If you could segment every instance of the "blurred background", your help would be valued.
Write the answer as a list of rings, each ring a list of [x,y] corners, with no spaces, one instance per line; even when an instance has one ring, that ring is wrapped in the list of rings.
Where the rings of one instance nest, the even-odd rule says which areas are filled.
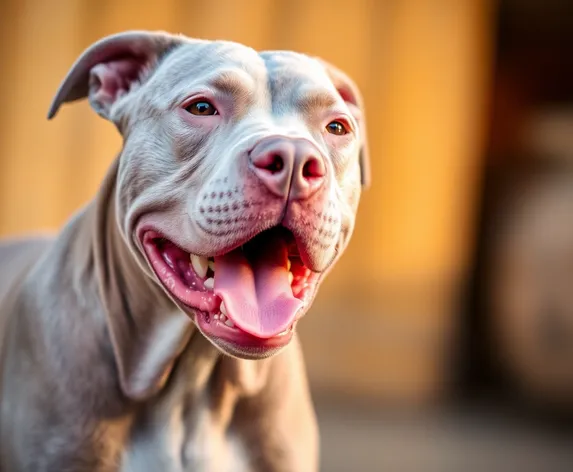
[[[201,38],[235,40],[259,49],[292,49],[320,56],[339,66],[357,81],[365,97],[374,186],[363,196],[356,231],[348,251],[324,285],[312,311],[299,326],[322,431],[323,471],[505,471],[573,471],[573,2],[569,0],[164,0],[160,2],[103,0],[0,0],[0,84],[3,100],[0,109],[0,236],[58,229],[74,211],[90,199],[122,143],[114,127],[96,116],[85,102],[65,107],[52,123],[45,118],[52,97],[71,64],[84,48],[100,37],[127,29],[161,29]]]

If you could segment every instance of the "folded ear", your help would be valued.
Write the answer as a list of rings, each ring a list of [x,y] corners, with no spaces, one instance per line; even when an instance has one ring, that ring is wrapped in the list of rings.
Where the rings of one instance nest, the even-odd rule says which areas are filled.
[[[88,97],[91,105],[95,111],[106,119],[110,119],[110,110],[113,104],[136,85],[147,79],[160,58],[170,50],[186,40],[181,36],[175,36],[162,32],[130,31],[109,36],[98,41],[84,51],[71,68],[61,85],[51,105],[48,115],[48,119],[52,118],[57,112],[61,104]]]
[[[338,92],[358,119],[360,124],[361,144],[359,159],[361,174],[361,182],[363,187],[368,188],[370,184],[370,165],[369,148],[368,146],[365,113],[363,99],[358,87],[355,82],[339,69],[331,64],[319,58],[316,59],[324,66],[330,78]]]

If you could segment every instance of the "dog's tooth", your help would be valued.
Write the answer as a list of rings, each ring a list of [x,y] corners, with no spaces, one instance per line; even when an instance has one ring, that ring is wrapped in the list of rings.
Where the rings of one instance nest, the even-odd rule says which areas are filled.
[[[292,266],[292,263],[290,259],[287,259],[287,270],[290,271]]]
[[[219,317],[219,318],[221,322],[226,322],[224,321],[228,318],[223,314],[220,314]]]
[[[220,305],[220,309],[221,313],[227,315],[227,310],[225,304],[225,303],[223,300]]]
[[[212,289],[214,288],[214,279],[212,276],[204,281],[204,284],[205,288]]]
[[[209,260],[208,262],[208,266],[214,273],[215,271],[215,262],[211,260]]]
[[[233,327],[235,326],[233,322],[229,319],[227,318],[225,321],[225,325],[230,326],[228,327]]]
[[[293,273],[289,271],[288,276],[289,284],[292,284],[294,277]]]
[[[212,317],[216,320],[220,319],[219,318],[219,315],[217,314],[216,314]]]
[[[208,268],[208,261],[206,258],[191,254],[190,257],[191,264],[193,268],[197,274],[200,278],[205,278]]]

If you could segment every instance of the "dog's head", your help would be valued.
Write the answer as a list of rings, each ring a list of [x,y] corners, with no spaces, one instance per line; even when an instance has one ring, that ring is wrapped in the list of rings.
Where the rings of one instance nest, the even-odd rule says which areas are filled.
[[[116,206],[120,231],[140,265],[193,320],[204,335],[226,353],[245,358],[267,357],[289,343],[296,323],[308,309],[325,273],[343,252],[351,236],[362,185],[368,181],[368,162],[362,101],[355,84],[339,70],[321,60],[289,51],[260,52],[232,42],[196,40],[162,33],[130,32],[105,38],[86,50],[69,72],[52,105],[49,117],[54,115],[62,103],[86,97],[98,113],[115,124],[124,137],[117,180]]]

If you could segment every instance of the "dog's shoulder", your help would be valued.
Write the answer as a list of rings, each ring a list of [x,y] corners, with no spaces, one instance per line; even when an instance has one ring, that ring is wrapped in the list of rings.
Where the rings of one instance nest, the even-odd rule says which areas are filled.
[[[0,307],[4,298],[25,275],[31,268],[53,244],[54,238],[50,236],[36,236],[20,239],[8,239],[0,240]]]

